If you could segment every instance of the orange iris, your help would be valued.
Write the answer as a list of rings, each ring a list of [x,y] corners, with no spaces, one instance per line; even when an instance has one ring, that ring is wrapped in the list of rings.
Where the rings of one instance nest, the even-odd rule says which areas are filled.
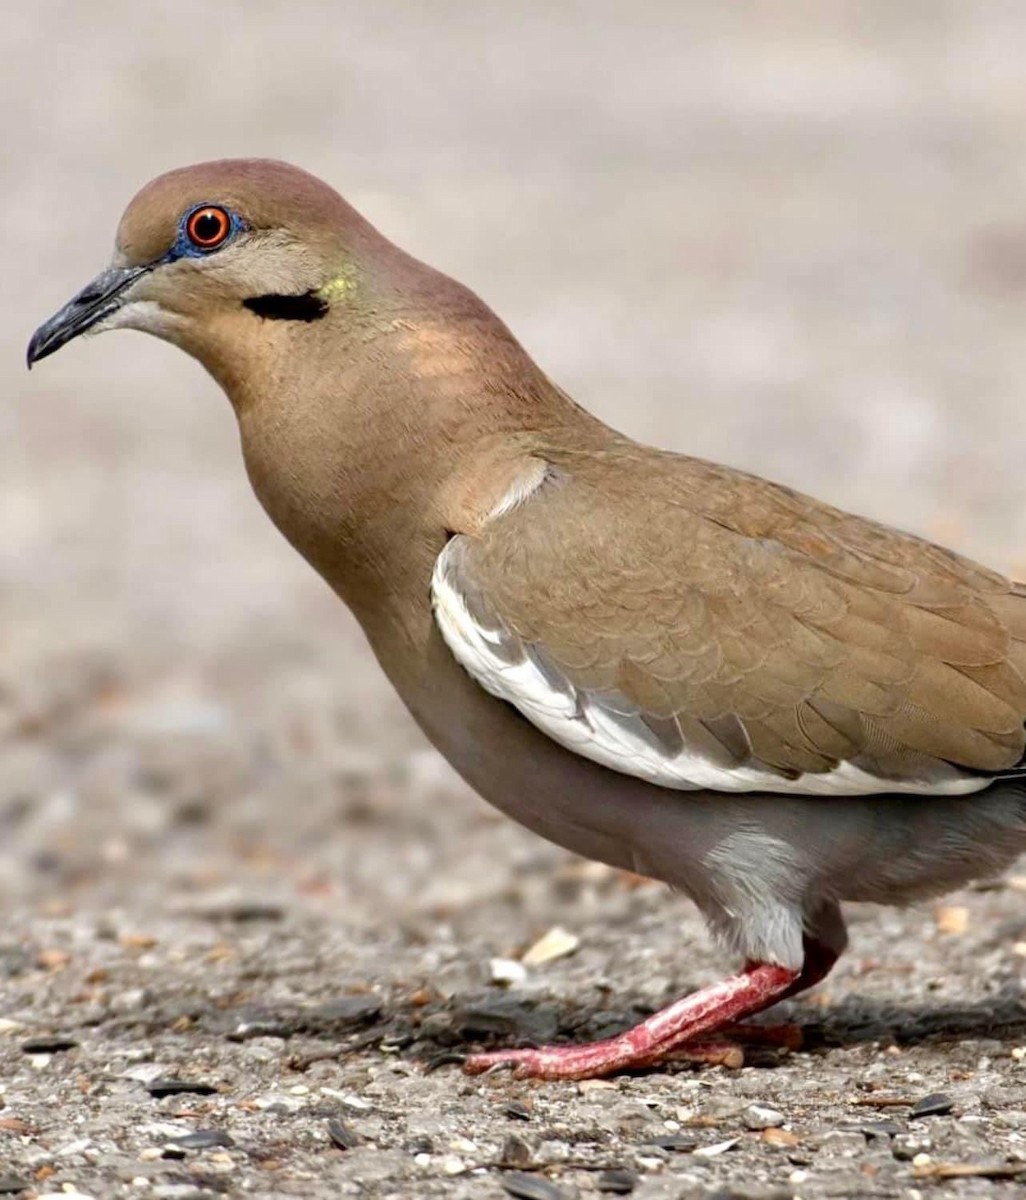
[[[204,250],[214,249],[223,243],[231,231],[231,217],[222,207],[208,206],[196,210],[190,215],[186,224],[186,235],[197,248]]]

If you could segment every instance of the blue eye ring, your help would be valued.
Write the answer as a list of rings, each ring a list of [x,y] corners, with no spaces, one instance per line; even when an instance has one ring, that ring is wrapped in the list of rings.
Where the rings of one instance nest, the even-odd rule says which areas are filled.
[[[223,205],[210,202],[203,202],[193,206],[182,216],[176,241],[168,258],[206,256],[224,247],[241,230],[247,227],[244,221],[235,213]]]

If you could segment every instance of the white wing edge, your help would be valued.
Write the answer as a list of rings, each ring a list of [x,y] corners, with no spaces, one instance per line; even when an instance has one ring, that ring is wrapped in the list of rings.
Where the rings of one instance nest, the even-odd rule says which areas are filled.
[[[792,795],[849,796],[881,794],[962,795],[985,789],[993,781],[968,774],[926,781],[894,780],[873,775],[852,764],[843,762],[830,772],[801,775],[792,780],[752,767],[728,768],[687,749],[670,755],[641,720],[616,713],[593,697],[568,685],[563,689],[526,653],[516,638],[500,627],[486,628],[473,618],[456,582],[452,556],[458,540],[454,538],[437,558],[431,585],[434,616],[442,637],[457,660],[484,690],[516,707],[526,719],[562,746],[600,764],[663,787],[680,790],[706,789],[723,792],[767,792]]]

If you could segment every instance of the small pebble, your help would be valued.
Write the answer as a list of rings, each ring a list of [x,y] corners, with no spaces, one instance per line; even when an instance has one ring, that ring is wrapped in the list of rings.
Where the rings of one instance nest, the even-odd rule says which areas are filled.
[[[337,1100],[346,1107],[356,1111],[364,1112],[369,1111],[374,1107],[372,1103],[353,1093],[345,1093],[327,1086],[322,1086],[319,1090],[321,1095]]]
[[[499,1156],[502,1164],[506,1167],[524,1167],[531,1164],[533,1156],[531,1148],[523,1139],[514,1135],[510,1135],[504,1141]]]
[[[66,1051],[77,1047],[79,1043],[73,1038],[62,1036],[41,1036],[26,1040],[21,1045],[22,1052],[32,1055],[37,1054],[48,1054]]]
[[[940,906],[935,911],[936,926],[941,933],[952,935],[961,935],[966,933],[969,927],[970,915],[969,909],[963,906]]]
[[[516,1200],[566,1200],[566,1193],[542,1176],[516,1172],[512,1172],[501,1176],[500,1183],[505,1192]]]
[[[466,1165],[462,1159],[454,1155],[450,1155],[442,1158],[441,1163],[441,1167],[444,1174],[454,1176],[463,1174],[466,1170]]]
[[[869,1140],[879,1137],[894,1137],[902,1132],[901,1126],[892,1121],[883,1120],[864,1123],[858,1129]]]
[[[185,1094],[206,1095],[215,1095],[218,1089],[213,1085],[198,1081],[194,1081],[171,1078],[158,1078],[146,1085],[146,1089],[153,1098],[159,1099],[169,1096]]]
[[[263,921],[280,921],[285,915],[285,909],[280,905],[261,899],[252,899],[225,894],[202,899],[196,903],[179,905],[179,912],[205,920],[244,923]]]
[[[894,1137],[891,1142],[891,1151],[895,1159],[899,1161],[912,1161],[918,1153],[932,1149],[931,1139],[922,1135],[902,1133]]]
[[[137,1177],[131,1181],[136,1186],[149,1189],[146,1194],[148,1200],[210,1200],[214,1193],[204,1188],[200,1188],[188,1183],[173,1183],[155,1184],[152,1179],[144,1177]]]
[[[784,1114],[772,1108],[756,1104],[752,1104],[745,1109],[743,1116],[743,1122],[746,1128],[753,1131],[759,1131],[782,1125],[785,1119]]]
[[[538,1148],[536,1156],[539,1162],[549,1165],[565,1162],[572,1157],[574,1149],[569,1142],[555,1137],[545,1136]]]
[[[637,1165],[645,1171],[654,1172],[662,1170],[666,1164],[664,1159],[658,1157],[639,1155],[636,1158]]]
[[[776,1147],[791,1148],[799,1145],[800,1139],[794,1132],[777,1127],[771,1127],[761,1131],[760,1139],[764,1144]]]
[[[954,1109],[954,1101],[946,1094],[938,1092],[930,1094],[917,1101],[908,1114],[911,1119],[920,1118],[930,1116],[939,1116],[948,1115]]]
[[[505,1115],[513,1119],[524,1121],[529,1121],[532,1116],[531,1111],[526,1104],[516,1100],[505,1103],[503,1110]]]
[[[520,984],[527,980],[528,970],[522,963],[509,959],[496,957],[489,960],[489,977],[491,982],[504,986],[511,986]]]
[[[581,1080],[577,1085],[578,1092],[583,1095],[591,1093],[609,1091],[615,1091],[620,1090],[619,1086],[615,1081],[604,1079]]]
[[[258,1110],[278,1114],[292,1114],[300,1112],[307,1106],[302,1098],[293,1097],[286,1094],[272,1093],[256,1098],[252,1102]]]
[[[192,1150],[199,1151],[217,1147],[228,1148],[235,1146],[234,1140],[225,1132],[218,1130],[198,1130],[173,1139],[173,1143],[184,1150]]]
[[[641,1178],[631,1170],[617,1168],[601,1172],[596,1179],[597,1190],[602,1193],[617,1195],[627,1195],[633,1192]]]
[[[683,1134],[670,1134],[645,1140],[644,1145],[674,1152],[693,1152],[698,1142],[694,1136]]]
[[[92,1143],[88,1137],[83,1139],[77,1139],[61,1147],[56,1151],[56,1155],[63,1158],[76,1156],[82,1154],[89,1149]]]
[[[360,1142],[359,1136],[348,1126],[336,1117],[327,1121],[327,1130],[330,1141],[340,1150],[349,1150],[355,1148]]]

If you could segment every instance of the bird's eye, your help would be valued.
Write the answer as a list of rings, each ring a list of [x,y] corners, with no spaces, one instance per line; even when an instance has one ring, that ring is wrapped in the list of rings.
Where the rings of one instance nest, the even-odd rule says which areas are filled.
[[[217,248],[225,242],[232,231],[232,219],[225,209],[215,206],[204,206],[192,212],[185,223],[185,233],[190,243],[196,248],[203,251],[209,251]]]

